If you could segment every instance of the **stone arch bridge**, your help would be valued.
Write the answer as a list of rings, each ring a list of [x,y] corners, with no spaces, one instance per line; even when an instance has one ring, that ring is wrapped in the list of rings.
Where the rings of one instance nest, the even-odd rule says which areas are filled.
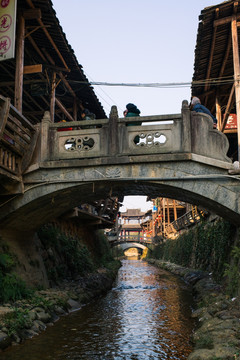
[[[41,124],[31,127],[24,119],[19,117],[19,121],[25,121],[23,128],[29,127],[27,134],[23,139],[26,143],[25,150],[21,153],[17,149],[19,133],[15,134],[13,126],[14,143],[10,144],[4,135],[12,117],[6,115],[0,127],[1,140],[0,145],[2,170],[0,174],[1,182],[0,191],[0,222],[3,227],[24,230],[35,229],[42,224],[61,215],[82,203],[111,196],[142,195],[153,197],[161,196],[185,201],[208,209],[238,225],[240,224],[240,175],[233,175],[233,166],[231,160],[227,157],[228,141],[225,135],[212,127],[212,121],[208,115],[191,112],[185,100],[180,114],[127,118],[118,118],[117,109],[113,105],[109,119],[62,123],[51,123],[49,113],[46,112]],[[128,126],[128,122],[139,122],[143,125]],[[15,165],[8,159],[16,157]]]
[[[153,245],[154,245],[158,244],[153,242],[152,238],[148,238],[144,236],[139,234],[137,235],[124,235],[116,234],[116,236],[109,236],[108,238],[109,242],[112,247],[119,245],[122,249],[124,251],[130,248],[137,248],[143,250],[147,248],[151,250],[152,250]]]

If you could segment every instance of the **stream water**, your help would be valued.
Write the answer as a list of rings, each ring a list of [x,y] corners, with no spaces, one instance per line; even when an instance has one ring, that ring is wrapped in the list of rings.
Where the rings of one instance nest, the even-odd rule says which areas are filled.
[[[143,261],[135,260],[123,260],[116,280],[113,289],[104,296],[93,301],[79,310],[61,318],[57,323],[38,336],[20,345],[14,346],[4,352],[0,353],[1,360],[115,360],[125,360],[186,359],[191,351],[190,338],[194,325],[191,315],[191,307],[193,303],[191,293],[183,281],[166,271],[157,268]]]

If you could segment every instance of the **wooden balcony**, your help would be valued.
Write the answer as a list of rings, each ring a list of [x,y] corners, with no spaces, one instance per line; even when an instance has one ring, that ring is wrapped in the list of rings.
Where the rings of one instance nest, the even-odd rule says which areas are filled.
[[[22,193],[22,175],[29,163],[31,159],[36,142],[37,136],[36,128],[10,103],[10,99],[0,96],[0,178],[1,182],[0,189],[0,195]]]

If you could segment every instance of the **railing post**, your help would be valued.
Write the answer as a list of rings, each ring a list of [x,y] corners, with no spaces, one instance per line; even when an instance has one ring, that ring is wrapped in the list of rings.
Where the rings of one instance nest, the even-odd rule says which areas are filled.
[[[7,122],[10,106],[10,100],[11,99],[7,98],[2,101],[2,106],[0,108],[0,140],[3,135],[4,130]]]
[[[109,137],[108,146],[108,154],[111,155],[115,155],[119,153],[119,146],[118,119],[118,113],[116,105],[112,106],[109,118],[109,134],[108,132]]]
[[[181,136],[182,150],[185,152],[191,152],[191,116],[189,107],[188,102],[187,100],[183,100],[182,105],[182,132]]]
[[[40,155],[41,153],[40,160],[41,162],[48,159],[49,155],[50,144],[49,143],[49,127],[51,123],[50,111],[45,111],[41,124],[40,134],[41,144],[41,148]]]

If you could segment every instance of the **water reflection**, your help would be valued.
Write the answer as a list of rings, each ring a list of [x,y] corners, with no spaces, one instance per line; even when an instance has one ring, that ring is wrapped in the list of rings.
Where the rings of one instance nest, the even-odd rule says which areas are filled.
[[[53,327],[48,328],[46,332],[22,345],[0,354],[0,359],[7,360],[60,360],[64,359],[115,360],[131,359],[135,360],[176,359],[186,359],[191,350],[189,339],[193,325],[190,315],[191,296],[183,283],[167,272],[155,268],[145,262],[130,260],[123,260],[115,286],[107,295],[82,308],[81,310],[63,318]]]

